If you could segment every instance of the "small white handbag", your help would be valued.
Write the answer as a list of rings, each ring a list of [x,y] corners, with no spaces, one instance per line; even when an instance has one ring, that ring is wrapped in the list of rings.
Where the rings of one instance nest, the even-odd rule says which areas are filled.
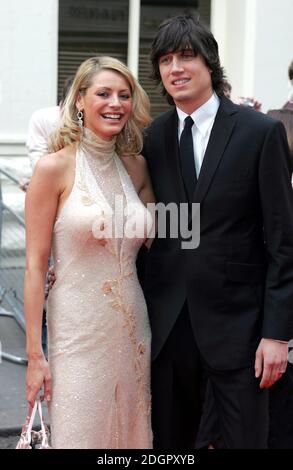
[[[47,426],[43,420],[42,408],[40,399],[37,399],[35,402],[30,415],[27,416],[26,421],[22,429],[21,435],[16,447],[16,449],[51,449],[49,443],[49,439],[50,435],[49,430]],[[36,431],[32,430],[32,429],[37,409],[40,419],[41,427],[40,431]]]

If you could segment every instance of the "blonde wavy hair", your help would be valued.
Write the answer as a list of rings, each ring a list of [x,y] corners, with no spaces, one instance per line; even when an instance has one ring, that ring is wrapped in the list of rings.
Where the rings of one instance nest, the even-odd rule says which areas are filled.
[[[69,145],[79,142],[81,139],[81,130],[78,124],[77,115],[78,110],[76,105],[79,94],[84,96],[88,88],[92,85],[94,76],[102,70],[109,70],[121,74],[127,82],[130,88],[132,99],[132,109],[130,117],[126,124],[116,139],[116,151],[118,155],[126,156],[139,154],[142,150],[143,142],[142,130],[151,122],[150,112],[150,102],[146,93],[139,84],[125,64],[115,58],[104,56],[88,58],[82,63],[77,71],[72,84],[63,105],[61,118],[57,129],[50,137],[49,151],[55,152]]]

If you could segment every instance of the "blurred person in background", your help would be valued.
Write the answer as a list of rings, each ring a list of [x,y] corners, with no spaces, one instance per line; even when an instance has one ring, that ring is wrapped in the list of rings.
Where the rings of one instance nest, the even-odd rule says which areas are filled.
[[[65,79],[62,91],[62,96],[59,105],[38,109],[32,115],[29,121],[26,144],[28,153],[27,154],[30,161],[32,172],[36,164],[40,157],[48,153],[49,149],[49,137],[56,129],[62,114],[62,107],[73,80],[73,75]],[[19,183],[22,190],[26,191],[28,187],[30,179],[28,178],[22,178]]]
[[[224,95],[236,104],[244,106],[247,106],[258,111],[261,111],[262,103],[252,97],[245,97],[241,96],[233,98],[232,97],[231,95],[232,91],[232,87],[230,83],[226,78],[223,82],[224,86]]]
[[[26,146],[27,146],[28,154],[32,169],[34,169],[35,165],[41,156],[47,154],[49,149],[49,137],[56,129],[60,120],[62,113],[63,104],[69,91],[73,81],[73,75],[65,79],[62,91],[62,96],[59,105],[40,109],[34,112],[31,117],[29,122]]]
[[[292,61],[289,66],[288,70],[289,86],[290,89],[287,102],[284,104],[283,109],[288,109],[293,110],[293,61]]]
[[[293,169],[293,108],[291,109],[283,107],[282,109],[270,110],[267,113],[269,116],[277,120],[282,122],[286,130],[287,137],[290,151],[291,154],[292,166]]]

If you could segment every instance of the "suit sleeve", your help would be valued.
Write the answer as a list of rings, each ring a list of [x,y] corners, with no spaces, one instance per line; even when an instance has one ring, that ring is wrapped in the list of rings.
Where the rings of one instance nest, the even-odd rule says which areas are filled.
[[[259,183],[267,258],[267,271],[264,298],[264,312],[262,337],[286,341],[293,338],[293,195],[291,183],[291,166],[289,149],[285,130],[283,124],[276,122],[270,128],[265,137],[259,165]]]

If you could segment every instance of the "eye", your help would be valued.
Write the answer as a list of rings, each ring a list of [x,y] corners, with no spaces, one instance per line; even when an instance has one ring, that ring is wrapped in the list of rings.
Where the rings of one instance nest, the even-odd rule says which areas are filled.
[[[105,91],[100,91],[95,94],[98,96],[100,96],[106,98],[109,96],[109,93]]]
[[[186,60],[189,60],[195,57],[194,51],[192,50],[183,50],[181,56],[182,54],[182,58]]]
[[[159,61],[160,64],[168,65],[166,64],[170,63],[171,58],[169,57],[171,56],[162,56]]]
[[[124,100],[128,100],[131,99],[131,95],[127,93],[124,93],[120,95],[120,99]]]

